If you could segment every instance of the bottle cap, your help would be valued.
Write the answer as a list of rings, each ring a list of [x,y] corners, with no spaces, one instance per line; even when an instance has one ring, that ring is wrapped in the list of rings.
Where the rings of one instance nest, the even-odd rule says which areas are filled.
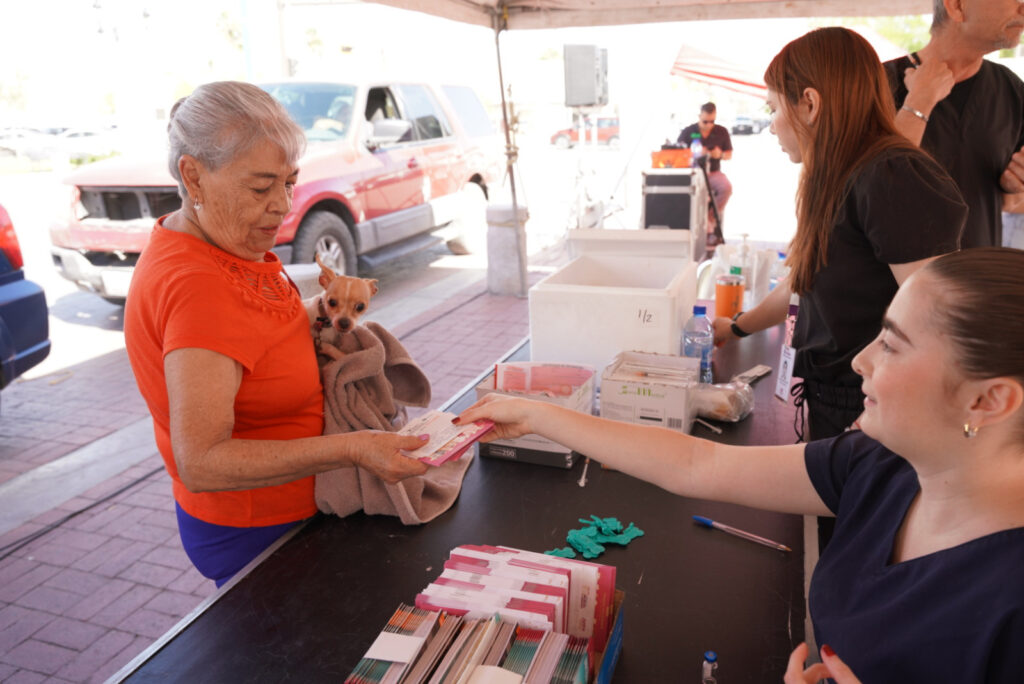
[[[731,266],[730,269],[730,274],[735,275],[739,275],[743,272],[740,266]]]
[[[706,307],[701,305],[695,305],[693,308],[693,315],[706,315]]]
[[[707,662],[712,663],[717,661],[717,656],[716,652],[709,650],[704,653],[704,658]]]

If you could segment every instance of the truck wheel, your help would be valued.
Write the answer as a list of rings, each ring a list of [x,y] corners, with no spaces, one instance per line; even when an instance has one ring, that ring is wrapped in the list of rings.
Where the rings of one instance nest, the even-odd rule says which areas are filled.
[[[318,253],[323,263],[340,275],[356,275],[356,256],[354,244],[348,225],[342,218],[328,211],[315,211],[307,215],[302,221],[293,242],[293,263],[312,263]]]
[[[564,135],[560,135],[555,139],[554,143],[557,149],[564,150],[570,148],[570,140],[568,136]]]
[[[452,237],[445,243],[454,255],[463,255],[486,250],[487,227],[487,211],[488,201],[483,189],[480,185],[474,182],[468,182],[463,188],[460,193],[462,204],[461,213],[452,223],[453,228],[451,232]]]
[[[610,149],[618,149],[620,145],[619,138],[618,136],[612,136],[607,139],[607,144]]]

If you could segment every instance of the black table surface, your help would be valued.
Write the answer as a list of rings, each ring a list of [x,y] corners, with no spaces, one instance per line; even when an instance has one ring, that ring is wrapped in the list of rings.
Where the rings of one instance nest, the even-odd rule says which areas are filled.
[[[781,681],[789,653],[804,638],[803,531],[802,517],[674,496],[656,487],[591,463],[585,488],[578,486],[583,460],[569,470],[478,457],[468,470],[460,497],[451,509],[425,526],[403,526],[397,518],[356,514],[342,519],[319,515],[262,557],[246,574],[232,581],[128,668],[125,678],[135,682],[340,682],[349,674],[400,602],[412,603],[417,593],[440,574],[449,550],[461,544],[491,544],[541,551],[566,545],[566,533],[592,514],[634,523],[647,533],[625,547],[611,546],[597,561],[617,567],[617,587],[624,591],[624,642],[613,680],[621,683],[698,682],[703,651],[715,650],[719,657],[718,681],[733,683]],[[725,430],[720,436],[697,424],[693,434],[733,444],[777,444],[793,442],[792,407],[773,398],[774,373],[755,383],[756,410],[740,424],[716,423]],[[782,333],[777,329],[732,344],[715,352],[715,379],[720,382],[761,362],[775,367]],[[693,514],[707,516],[789,545],[794,552],[785,553],[693,524]],[[471,386],[444,408],[458,412],[474,400]],[[509,358],[525,358],[526,345]]]

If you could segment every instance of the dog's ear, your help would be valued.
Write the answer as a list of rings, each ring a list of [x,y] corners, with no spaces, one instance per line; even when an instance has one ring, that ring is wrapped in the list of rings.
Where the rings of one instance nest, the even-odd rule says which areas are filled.
[[[321,267],[321,274],[319,278],[319,283],[325,290],[328,284],[337,277],[334,271],[328,267],[324,265],[320,258],[319,253],[315,253],[315,262]]]
[[[376,294],[379,291],[377,286],[378,280],[376,279],[364,279],[364,280],[370,289],[371,296]]]

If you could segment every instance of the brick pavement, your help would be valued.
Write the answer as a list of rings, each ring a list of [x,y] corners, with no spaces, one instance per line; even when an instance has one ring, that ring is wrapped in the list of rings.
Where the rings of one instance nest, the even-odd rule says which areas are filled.
[[[158,456],[153,456],[0,537],[0,681],[14,683],[47,682],[104,682],[213,592],[215,586],[192,569],[177,536],[169,479]],[[0,484],[149,415],[136,389],[124,350],[118,350],[54,375],[12,385],[4,391],[0,438]],[[442,404],[528,334],[528,300],[490,295],[482,279],[435,307],[391,328],[432,381],[432,408]],[[12,548],[21,540],[70,515],[74,516],[26,545]],[[564,252],[557,249],[533,263],[556,264],[565,258]],[[545,274],[531,267],[530,279],[533,283]]]

